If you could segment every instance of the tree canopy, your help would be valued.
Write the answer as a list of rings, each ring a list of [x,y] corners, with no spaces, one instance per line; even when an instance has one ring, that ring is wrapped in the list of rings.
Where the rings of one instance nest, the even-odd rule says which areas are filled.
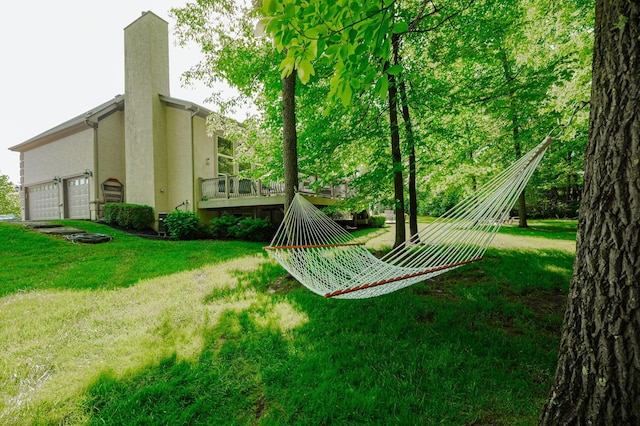
[[[353,191],[351,206],[393,208],[393,171],[408,169],[409,142],[402,119],[398,125],[402,154],[401,162],[395,165],[391,157],[388,94],[389,76],[399,76],[406,85],[406,102],[412,118],[417,175],[416,180],[420,214],[437,214],[453,204],[499,169],[507,166],[522,151],[535,144],[559,123],[566,123],[577,105],[588,104],[594,9],[589,2],[561,3],[547,1],[513,0],[498,3],[486,0],[433,2],[388,0],[363,5],[358,1],[312,2],[297,0],[267,0],[257,10],[248,3],[240,8],[235,1],[200,1],[174,10],[181,39],[195,41],[201,46],[204,60],[185,75],[209,83],[222,78],[255,103],[262,113],[246,122],[247,153],[258,166],[253,172],[272,178],[282,178],[280,90],[282,77],[295,69],[300,84],[296,86],[296,113],[300,176],[313,176],[317,186],[347,180]],[[535,216],[576,216],[582,179],[582,153],[586,140],[587,108],[582,108],[555,144],[529,186],[527,194],[529,213]],[[392,37],[399,36],[400,64],[383,65],[392,57]],[[241,105],[239,98],[222,104],[225,108]]]
[[[0,175],[0,214],[13,214],[20,218],[20,205],[19,194],[16,190],[15,185],[10,180],[9,176],[5,175]]]

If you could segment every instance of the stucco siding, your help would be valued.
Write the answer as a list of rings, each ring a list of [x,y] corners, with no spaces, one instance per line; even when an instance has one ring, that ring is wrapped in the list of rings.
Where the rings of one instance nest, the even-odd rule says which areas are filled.
[[[167,125],[167,177],[168,193],[167,195],[170,211],[180,204],[185,203],[180,209],[183,210],[193,210],[194,203],[193,196],[194,187],[193,182],[191,147],[191,113],[189,111],[166,107]]]
[[[84,171],[93,169],[93,150],[94,129],[87,127],[87,129],[62,138],[56,141],[24,152],[24,186],[30,186],[34,184],[51,181],[57,176],[63,178],[81,175]]]
[[[206,120],[201,117],[194,117],[194,152],[195,174],[196,179],[199,178],[210,178],[215,177],[215,154],[214,137],[209,136],[206,127]]]
[[[126,183],[124,141],[124,114],[121,110],[99,121],[98,131],[97,153],[97,170],[94,171],[94,177],[98,186],[98,198],[101,202],[105,202],[100,185],[101,183],[110,178],[118,179],[121,183]]]
[[[166,22],[151,13],[146,13],[125,29],[125,147],[127,180],[125,190],[127,201],[131,203],[150,205],[157,211],[166,211],[168,207],[167,200],[167,150],[166,141],[165,108],[160,99],[160,94],[169,94],[168,26]]]

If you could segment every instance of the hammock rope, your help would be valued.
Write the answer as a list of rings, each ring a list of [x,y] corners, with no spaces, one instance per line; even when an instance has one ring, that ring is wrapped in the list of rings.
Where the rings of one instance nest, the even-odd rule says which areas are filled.
[[[310,203],[301,194],[296,194],[271,244],[265,248],[290,274],[306,287],[315,293],[326,297],[347,298],[363,298],[379,296],[398,290],[481,259],[499,228],[508,217],[510,212],[553,139],[547,136],[544,141],[478,190],[475,195],[461,202],[416,234],[381,258],[377,258],[362,244],[356,243],[348,232]]]

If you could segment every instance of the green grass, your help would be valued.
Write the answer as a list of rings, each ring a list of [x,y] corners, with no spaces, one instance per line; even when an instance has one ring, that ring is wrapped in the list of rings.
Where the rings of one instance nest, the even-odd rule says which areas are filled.
[[[254,243],[195,241],[167,241],[143,239],[99,224],[83,221],[63,221],[65,225],[78,227],[89,232],[103,233],[112,236],[113,240],[106,244],[71,244],[63,238],[41,234],[15,224],[0,223],[0,258],[4,259],[0,274],[0,296],[20,291],[47,289],[105,289],[130,286],[140,280],[169,274],[260,252],[264,244]]]
[[[523,236],[561,240],[575,241],[575,237],[577,229],[577,221],[566,219],[556,219],[552,220],[527,220],[528,228],[520,228],[515,224],[506,225],[502,226],[499,232],[504,234],[508,234],[518,236]]]
[[[93,232],[115,233],[113,242],[92,246],[77,245],[0,223],[2,260],[10,253],[30,253],[9,258],[14,282],[8,283],[2,274],[0,310],[0,424],[258,424],[262,425],[307,424],[470,424],[535,425],[554,372],[563,306],[574,260],[572,251],[554,249],[564,238],[554,236],[566,232],[551,222],[540,222],[540,230],[524,236],[507,234],[502,246],[491,247],[484,260],[387,296],[362,300],[328,300],[314,295],[284,274],[282,268],[258,254],[260,245],[244,243],[148,241],[97,225],[78,222]],[[46,263],[53,273],[38,271]],[[361,238],[377,236],[363,232]],[[107,272],[115,267],[119,274]]]

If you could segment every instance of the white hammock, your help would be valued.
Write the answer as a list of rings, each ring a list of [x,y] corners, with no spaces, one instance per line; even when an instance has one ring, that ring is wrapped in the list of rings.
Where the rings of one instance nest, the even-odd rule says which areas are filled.
[[[361,244],[353,243],[353,237],[299,194],[295,196],[270,246],[264,249],[301,283],[315,293],[326,297],[347,298],[363,298],[379,296],[414,284],[469,263],[481,260],[487,247],[514,205],[552,140],[548,136],[544,141],[506,170],[478,190],[476,195],[461,202],[421,231],[409,241],[397,247],[382,258],[377,258]]]

